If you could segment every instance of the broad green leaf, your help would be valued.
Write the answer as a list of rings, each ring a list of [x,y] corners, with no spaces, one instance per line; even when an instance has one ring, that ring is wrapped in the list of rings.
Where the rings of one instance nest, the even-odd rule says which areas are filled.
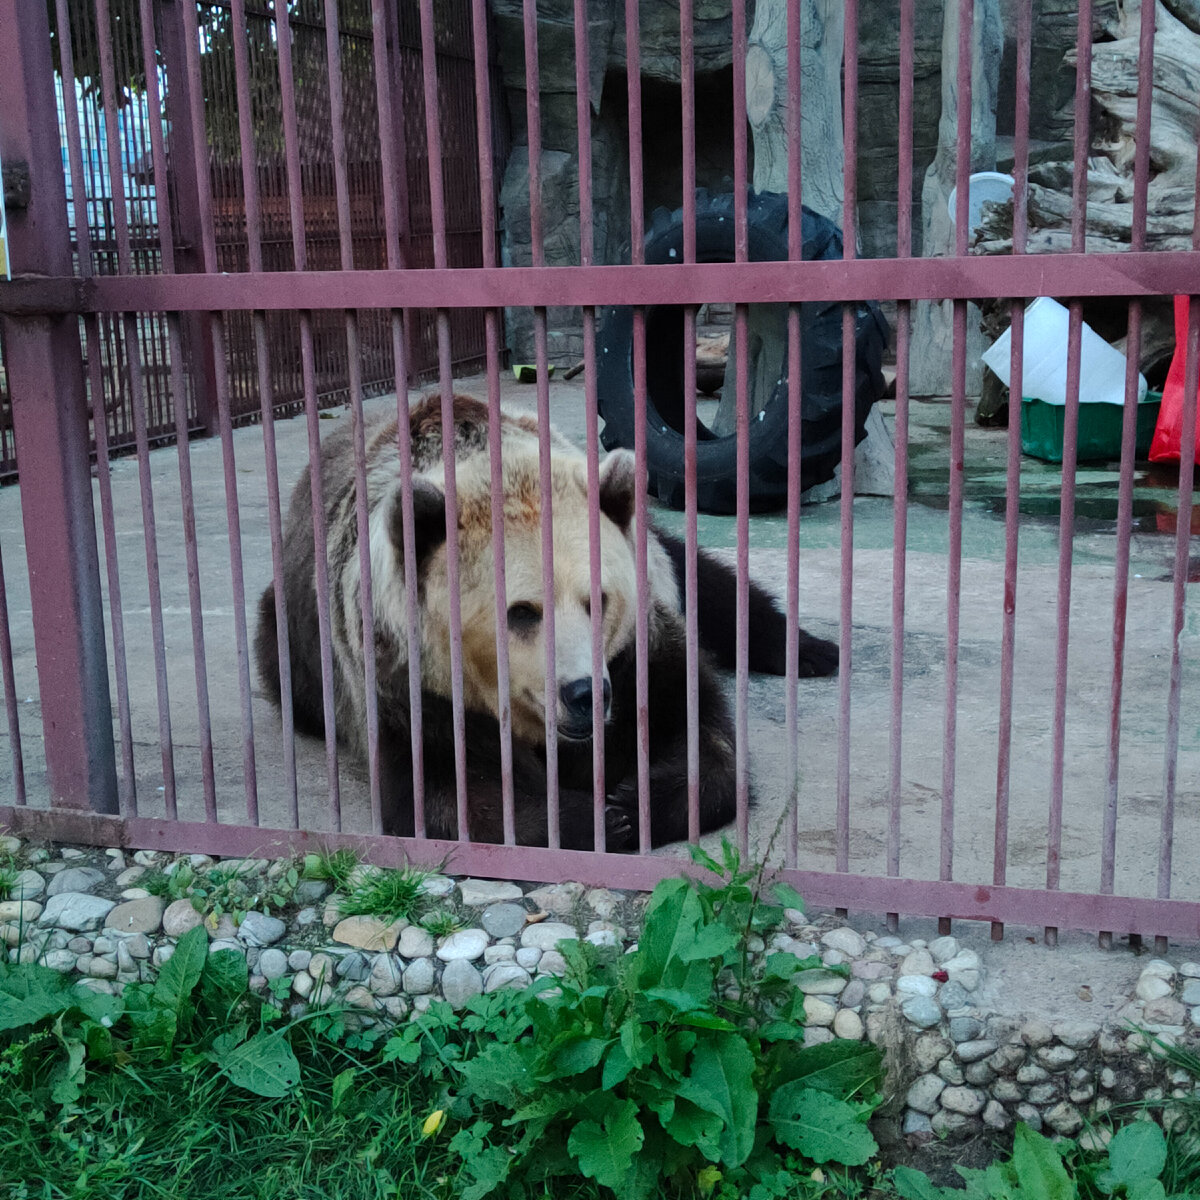
[[[706,1013],[698,1011],[683,1013],[674,1018],[675,1024],[694,1028],[721,1031],[735,1031],[737,1026],[722,1018]]]
[[[165,1056],[173,1045],[175,1040],[178,1024],[175,1012],[165,1008],[151,1008],[149,1009],[130,1013],[130,1019],[135,1031],[134,1048]]]
[[[1012,1167],[1020,1183],[1022,1194],[1037,1200],[1075,1200],[1077,1192],[1067,1173],[1057,1149],[1050,1140],[1023,1123],[1018,1123],[1015,1134]]]
[[[619,1191],[633,1163],[633,1157],[643,1144],[644,1136],[638,1117],[637,1105],[630,1099],[606,1114],[601,1125],[589,1120],[578,1123],[571,1132],[568,1142],[568,1150],[577,1159],[581,1172],[601,1185]]]
[[[666,1132],[678,1143],[685,1146],[695,1146],[710,1160],[716,1161],[720,1155],[719,1140],[723,1125],[721,1117],[700,1107],[687,1099],[678,1099],[671,1117],[665,1124]]]
[[[898,1166],[891,1172],[890,1181],[901,1200],[962,1200],[963,1192],[959,1189],[945,1188],[934,1185],[927,1175],[923,1172],[907,1166]]]
[[[576,1035],[552,1051],[548,1068],[540,1073],[539,1077],[544,1080],[554,1080],[582,1074],[599,1064],[606,1050],[611,1043],[607,1040]]]
[[[688,844],[688,850],[693,863],[704,867],[713,873],[719,875],[723,874],[723,867],[709,854],[698,845]]]
[[[739,938],[733,931],[720,924],[713,923],[702,926],[695,937],[687,944],[678,948],[678,955],[681,961],[690,962],[706,959],[718,959],[739,945]]]
[[[791,908],[801,911],[805,911],[805,901],[797,890],[785,881],[775,881],[772,886],[772,890],[777,901],[785,908]]]
[[[62,1039],[59,1031],[63,1046],[67,1052],[67,1060],[56,1065],[51,1077],[53,1082],[51,1096],[55,1102],[65,1106],[72,1105],[79,1099],[86,1076],[86,1068],[85,1064],[86,1052],[83,1042],[76,1038]]]
[[[178,1018],[202,974],[207,956],[208,936],[203,926],[197,926],[179,938],[173,955],[161,968],[153,990],[153,1002],[155,1006],[169,1011]]]
[[[218,1011],[227,1011],[248,991],[248,968],[245,958],[234,949],[222,949],[208,955],[201,974],[201,994],[207,1006]]]
[[[84,1022],[81,1030],[89,1058],[95,1063],[104,1063],[111,1060],[113,1052],[113,1040],[109,1029],[98,1023],[90,1020]]]
[[[334,1078],[331,1089],[331,1107],[334,1111],[338,1110],[353,1084],[357,1071],[353,1066],[342,1071]]]
[[[798,1048],[784,1059],[776,1082],[777,1086],[795,1081],[806,1087],[828,1092],[838,1096],[845,1096],[873,1089],[882,1072],[881,1055],[877,1048],[868,1043],[837,1039],[823,1044],[804,1048]]]
[[[280,1033],[262,1031],[227,1052],[212,1055],[218,1066],[233,1084],[256,1095],[268,1098],[280,1098],[290,1093],[299,1083],[301,1069],[293,1051]]]
[[[421,1053],[420,1046],[416,1040],[409,1040],[402,1036],[398,1035],[388,1039],[384,1046],[382,1054],[382,1061],[386,1063],[395,1061],[410,1065],[415,1063],[420,1059]]]
[[[480,1100],[492,1101],[516,1110],[529,1096],[541,1090],[532,1068],[538,1053],[536,1048],[528,1044],[493,1044],[474,1058],[462,1064],[460,1070],[465,1085],[464,1090]]]
[[[776,1139],[818,1163],[834,1162],[851,1166],[864,1165],[878,1148],[875,1140],[853,1106],[827,1093],[810,1088],[799,1082],[792,1082],[776,1090],[770,1102],[769,1117]]]
[[[753,1147],[759,1098],[752,1082],[755,1060],[747,1044],[739,1037],[722,1038],[718,1036],[698,1043],[693,1056],[691,1072],[679,1087],[679,1095],[720,1116],[724,1125],[719,1139],[721,1159],[728,1168],[743,1164]]]
[[[1158,1180],[1167,1160],[1167,1141],[1158,1125],[1145,1121],[1136,1121],[1125,1126],[1116,1133],[1108,1147],[1109,1169],[1098,1176],[1097,1185],[1106,1193],[1114,1193],[1121,1185],[1128,1185],[1141,1180]]]
[[[761,1027],[759,1033],[760,1038],[766,1041],[797,1041],[803,1039],[804,1031],[802,1026],[784,1021],[771,1021]]]
[[[606,1091],[610,1090],[625,1080],[633,1069],[633,1064],[621,1041],[617,1040],[611,1047],[604,1061],[601,1083],[601,1087]]]
[[[1164,1184],[1158,1179],[1138,1179],[1128,1184],[1126,1194],[1127,1200],[1167,1200]],[[1182,1200],[1194,1200],[1194,1194],[1190,1197],[1186,1197]]]
[[[501,1146],[493,1146],[485,1149],[470,1159],[468,1166],[474,1181],[461,1192],[462,1200],[479,1200],[493,1193],[505,1180],[515,1160],[508,1152],[506,1148]]]
[[[72,996],[66,985],[64,977],[54,970],[35,964],[19,964],[0,974],[0,1031],[19,1028],[35,1023],[69,1009],[72,1003]]]
[[[658,987],[645,990],[642,995],[647,999],[661,1002],[667,1005],[676,1012],[689,1012],[697,1007],[697,1000],[691,993],[678,989],[666,987]]]

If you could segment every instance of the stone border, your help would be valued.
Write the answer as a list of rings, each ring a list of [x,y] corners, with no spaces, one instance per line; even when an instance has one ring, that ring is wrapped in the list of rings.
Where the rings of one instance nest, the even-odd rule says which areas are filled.
[[[328,883],[300,880],[285,918],[256,911],[206,922],[186,898],[169,903],[137,885],[146,870],[187,862],[200,872],[216,864],[210,856],[137,853],[66,846],[51,848],[0,835],[0,854],[12,855],[20,868],[10,900],[0,902],[0,939],[11,961],[34,962],[78,976],[95,991],[116,994],[128,982],[153,980],[183,932],[206,923],[212,949],[232,949],[247,958],[251,988],[294,1015],[338,1000],[367,1023],[408,1020],[442,998],[459,1010],[472,996],[559,977],[567,968],[557,942],[574,938],[629,949],[647,898],[569,883],[543,887],[433,875],[424,884],[456,917],[461,927],[441,938],[419,925],[362,916],[342,917]],[[910,1144],[1007,1130],[1016,1120],[1070,1137],[1120,1102],[1163,1099],[1165,1124],[1173,1120],[1169,1100],[1191,1094],[1196,1082],[1153,1057],[1142,1028],[1168,1042],[1200,1041],[1200,964],[1149,960],[1119,1015],[1122,1025],[999,1016],[974,1003],[984,972],[979,955],[952,937],[924,940],[873,935],[787,909],[787,926],[769,939],[750,938],[751,954],[788,951],[802,958],[820,955],[824,965],[801,972],[796,984],[805,995],[806,1046],[841,1038],[872,1041],[887,1053],[890,1102],[883,1111]],[[266,882],[280,879],[290,863],[226,859],[220,866]],[[1086,1135],[1103,1145],[1106,1130]]]

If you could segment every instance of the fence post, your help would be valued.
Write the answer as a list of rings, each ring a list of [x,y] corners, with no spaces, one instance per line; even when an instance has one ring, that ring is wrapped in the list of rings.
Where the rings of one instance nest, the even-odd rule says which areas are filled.
[[[90,464],[90,435],[78,315],[4,317],[3,331],[14,428],[19,457],[21,495],[49,784],[52,804],[110,814],[118,811],[114,743]],[[7,214],[12,275],[71,276],[71,247],[46,4],[21,0],[0,0],[0,113],[0,155],[6,165],[26,164],[30,183],[27,206]]]

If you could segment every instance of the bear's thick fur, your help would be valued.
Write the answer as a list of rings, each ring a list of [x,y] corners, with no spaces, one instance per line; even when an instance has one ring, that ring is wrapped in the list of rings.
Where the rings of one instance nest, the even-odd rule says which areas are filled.
[[[502,841],[501,736],[495,641],[495,596],[487,406],[471,398],[455,397],[454,417],[469,832],[474,841]],[[540,478],[536,421],[505,412],[501,424],[512,731],[512,779],[518,842],[548,844]],[[593,848],[592,646],[586,461],[578,449],[554,432],[551,456],[560,838],[566,848]],[[418,579],[425,831],[432,838],[458,837],[440,404],[431,397],[411,408],[414,526]],[[384,832],[401,836],[415,833],[407,609],[395,419],[374,419],[365,428]],[[600,465],[601,578],[603,589],[605,830],[608,850],[637,848],[635,481],[632,455],[617,450]],[[652,845],[687,837],[687,702],[682,542],[652,527],[648,530],[650,795]],[[336,733],[357,754],[365,754],[367,728],[353,445],[348,427],[324,439],[321,460],[328,551]],[[732,720],[713,667],[733,668],[735,659],[736,574],[702,552],[698,556],[700,823],[701,832],[724,826],[735,817],[735,753]],[[293,706],[297,731],[324,736],[310,473],[306,467],[293,492],[284,534],[284,577]],[[785,673],[785,619],[767,593],[750,584],[750,670]],[[274,588],[263,592],[255,648],[262,682],[278,704],[280,685]],[[800,632],[799,675],[828,675],[837,669],[837,645]]]

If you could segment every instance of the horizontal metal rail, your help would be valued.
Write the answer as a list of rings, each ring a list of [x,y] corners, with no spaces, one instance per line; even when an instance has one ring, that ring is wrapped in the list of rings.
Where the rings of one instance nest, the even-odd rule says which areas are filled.
[[[282,272],[259,274],[107,276],[84,280],[56,277],[19,279],[0,285],[0,311],[14,316],[82,312],[459,308],[692,304],[878,300],[966,299],[1054,296],[1160,296],[1193,292],[1200,280],[1200,251],[1023,255],[1011,257],[805,261],[568,267],[515,267]]]

